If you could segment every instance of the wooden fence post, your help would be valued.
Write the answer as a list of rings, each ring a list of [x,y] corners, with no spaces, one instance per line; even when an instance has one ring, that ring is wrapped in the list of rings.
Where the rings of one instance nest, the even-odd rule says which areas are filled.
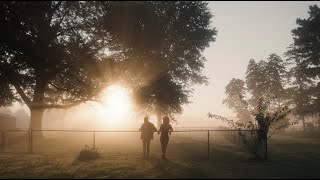
[[[208,150],[207,154],[208,152],[207,157],[208,161],[209,159],[209,154],[210,150],[209,147],[210,149],[209,144],[210,144],[209,137],[209,133],[210,131],[208,129],[207,133],[208,137],[207,148],[208,146]]]
[[[95,129],[93,132],[93,148],[95,148]]]
[[[33,151],[33,131],[31,127],[29,133],[30,134],[29,137],[29,153],[31,153],[32,155]]]
[[[5,130],[2,130],[1,137],[1,151],[3,154],[5,147]]]

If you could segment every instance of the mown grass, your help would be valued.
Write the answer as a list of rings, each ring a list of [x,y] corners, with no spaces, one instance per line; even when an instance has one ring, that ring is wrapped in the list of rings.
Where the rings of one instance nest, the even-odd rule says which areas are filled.
[[[281,136],[271,138],[269,142],[269,161],[263,161],[254,160],[250,154],[243,148],[230,143],[221,136],[217,134],[210,135],[210,161],[207,160],[207,140],[204,134],[195,135],[185,134],[173,135],[170,140],[168,150],[168,159],[162,161],[158,136],[152,141],[150,159],[146,161],[142,159],[142,149],[138,135],[129,135],[121,140],[117,140],[112,143],[102,138],[97,141],[97,146],[100,147],[101,158],[97,160],[83,162],[75,160],[77,155],[80,151],[84,142],[74,144],[52,139],[42,142],[38,141],[33,155],[21,152],[10,153],[10,145],[5,153],[0,154],[0,178],[185,178],[247,178],[251,179],[256,178],[320,178],[319,168],[320,160],[320,138],[301,138]],[[73,149],[70,147],[77,147]]]

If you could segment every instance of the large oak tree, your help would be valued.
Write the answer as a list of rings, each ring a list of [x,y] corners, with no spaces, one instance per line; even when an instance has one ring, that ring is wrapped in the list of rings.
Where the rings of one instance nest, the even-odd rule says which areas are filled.
[[[135,48],[127,48],[124,54],[117,56],[123,59],[121,75],[127,75],[125,79],[132,79],[131,83],[135,93],[135,99],[137,104],[142,112],[156,114],[158,118],[158,125],[160,125],[162,115],[173,116],[182,112],[182,105],[188,103],[188,98],[192,92],[192,85],[196,83],[202,84],[207,82],[207,78],[201,73],[204,66],[205,59],[202,54],[203,50],[211,44],[209,43],[215,41],[216,29],[210,26],[212,15],[207,6],[209,3],[198,1],[199,2],[177,1],[173,2],[169,1],[151,2],[146,3],[136,2],[131,2],[124,6],[118,5],[118,7],[110,10],[117,13],[111,13],[106,21],[114,23],[108,24],[118,39],[131,45],[125,47],[137,47]],[[126,24],[118,24],[119,19],[122,22],[131,22]]]
[[[44,110],[48,108],[67,108],[89,100],[97,100],[96,96],[105,88],[109,79],[119,80],[123,77],[142,97],[161,98],[156,101],[150,101],[146,98],[142,101],[151,103],[141,103],[144,110],[154,102],[165,102],[160,104],[156,103],[157,111],[162,108],[161,113],[174,113],[181,112],[181,104],[186,103],[192,83],[206,83],[206,77],[201,74],[205,59],[201,53],[214,39],[216,32],[210,25],[211,15],[207,7],[207,3],[178,1],[174,2],[107,2],[91,2],[87,1],[77,2],[54,1],[34,2],[0,2],[1,15],[0,20],[0,70],[1,86],[0,105],[9,105],[15,101],[23,101],[31,110],[31,128],[41,129],[41,120]],[[149,86],[160,87],[166,86],[159,92],[164,94],[160,96],[146,95],[152,91],[142,91]],[[170,98],[163,98],[167,92],[171,92]]]

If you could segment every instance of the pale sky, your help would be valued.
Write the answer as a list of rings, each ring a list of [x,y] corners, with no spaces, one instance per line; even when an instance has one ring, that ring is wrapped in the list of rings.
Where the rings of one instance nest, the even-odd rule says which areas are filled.
[[[212,26],[216,28],[218,32],[215,43],[214,41],[210,47],[205,50],[204,55],[207,59],[203,73],[209,77],[209,85],[195,86],[193,96],[191,99],[192,103],[184,107],[184,111],[182,115],[177,117],[179,121],[178,126],[185,127],[201,127],[223,125],[218,120],[208,119],[206,114],[209,112],[228,117],[232,116],[232,112],[222,104],[222,100],[225,98],[224,89],[232,78],[244,78],[247,65],[250,59],[260,60],[265,59],[272,53],[276,53],[282,57],[288,46],[293,42],[291,30],[295,28],[297,18],[308,18],[309,5],[317,4],[320,7],[320,2],[314,1],[294,1],[290,2],[286,1],[260,2],[249,1],[245,2],[218,1],[218,2],[211,1],[208,6],[214,16],[212,20]],[[14,111],[19,107],[15,104]],[[151,121],[155,122],[153,117]]]
[[[212,24],[218,31],[216,41],[212,43],[210,47],[205,50],[204,55],[207,59],[203,73],[209,77],[210,85],[195,86],[195,90],[191,99],[193,103],[185,106],[183,114],[179,117],[181,126],[198,126],[196,122],[209,126],[213,120],[209,120],[205,115],[209,112],[225,116],[232,116],[231,111],[221,103],[225,97],[224,88],[232,78],[244,78],[247,65],[250,59],[254,59],[258,61],[262,59],[266,59],[271,53],[275,53],[284,58],[283,54],[289,45],[293,43],[293,39],[290,31],[295,28],[297,18],[308,18],[309,5],[317,4],[320,7],[320,2],[314,1],[275,1],[267,2],[263,1],[259,2],[253,1],[242,2],[222,1],[218,2],[210,1],[209,6],[213,15]]]

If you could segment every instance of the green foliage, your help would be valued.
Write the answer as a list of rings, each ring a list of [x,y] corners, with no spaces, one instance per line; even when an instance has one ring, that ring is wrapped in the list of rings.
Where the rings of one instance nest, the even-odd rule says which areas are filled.
[[[119,75],[124,77],[134,89],[135,97],[138,107],[141,112],[156,113],[165,114],[172,117],[182,112],[182,105],[189,103],[188,99],[192,92],[191,85],[207,83],[207,77],[202,75],[205,59],[202,54],[205,48],[209,46],[209,43],[214,41],[217,32],[214,28],[210,27],[210,23],[212,16],[207,6],[208,2],[195,1],[197,2],[187,1],[164,1],[154,2],[129,2],[124,11],[129,12],[124,16],[119,9],[114,9],[119,13],[118,17],[108,17],[116,23],[118,19],[122,19],[128,15],[135,26],[132,28],[126,27],[124,31],[120,31],[122,25],[115,25],[116,36],[123,41],[128,40],[127,42],[131,43],[140,48],[136,49],[126,49],[125,53],[122,57],[130,57],[128,58],[123,58]],[[130,29],[141,29],[143,33],[133,36],[129,35],[125,37],[122,32],[134,33]]]
[[[112,40],[108,35],[107,31],[99,27],[105,13],[99,3],[93,2],[75,2],[49,1],[39,2],[23,1],[17,2],[13,1],[11,2],[2,2],[0,8],[2,13],[0,21],[1,26],[0,35],[1,40],[0,45],[0,73],[1,79],[5,79],[4,83],[5,87],[9,87],[11,91],[4,91],[11,96],[7,96],[14,100],[13,95],[19,94],[23,100],[25,104],[31,108],[36,107],[46,108],[67,106],[79,102],[91,99],[105,84],[101,82],[101,70],[98,65],[100,58],[99,51],[108,46]]]
[[[206,82],[206,77],[202,76],[201,72],[204,65],[205,58],[201,54],[210,42],[214,41],[217,31],[209,25],[212,17],[211,13],[207,6],[207,2],[198,1],[194,2],[182,1],[153,1],[149,2],[115,2],[113,7],[109,10],[116,13],[110,13],[111,16],[106,16],[106,21],[111,23],[106,23],[117,38],[126,43],[139,48],[127,48],[125,52],[121,55],[122,60],[133,61],[137,58],[137,63],[145,68],[151,74],[165,72],[171,74],[176,81],[187,83],[202,83]],[[131,23],[117,23],[123,19]],[[133,33],[138,30],[142,32],[137,33]]]
[[[251,121],[251,117],[249,112],[248,112],[246,108],[247,104],[243,104],[245,103],[241,100],[245,97],[246,92],[245,83],[243,80],[239,79],[232,78],[232,79],[229,83],[225,88],[225,92],[227,97],[223,100],[223,104],[226,104],[228,108],[232,109],[236,114],[237,119],[238,117],[239,122],[246,122]]]
[[[262,97],[276,101],[272,104],[273,108],[278,108],[279,110],[281,106],[288,106],[289,101],[289,97],[287,96],[286,89],[284,89],[285,67],[283,62],[279,56],[275,54],[271,54],[266,61],[262,59],[260,62],[256,63],[254,59],[250,59],[247,69],[245,80],[237,79],[233,78],[225,88],[226,97],[223,101],[224,105],[225,104],[236,113],[236,117],[238,118],[238,122],[248,123],[253,121],[251,114],[253,113],[248,110],[248,107],[258,107]],[[283,122],[277,121],[277,123],[286,123],[288,122]],[[287,121],[285,118],[281,121]]]
[[[249,140],[246,136],[244,132],[241,131],[241,129],[247,129],[251,130],[251,133],[255,131],[257,135],[253,145],[254,146],[248,146],[250,151],[256,154],[256,157],[262,159],[266,157],[266,152],[262,153],[260,152],[264,150],[264,146],[266,146],[267,140],[272,134],[278,130],[284,129],[293,124],[297,124],[297,122],[290,123],[278,124],[278,122],[285,118],[291,111],[288,106],[285,106],[280,108],[274,106],[274,103],[277,103],[276,97],[268,98],[260,97],[258,103],[257,107],[252,107],[248,106],[250,112],[253,117],[254,121],[251,121],[243,123],[235,122],[224,117],[214,114],[208,113],[208,117],[217,119],[223,122],[227,122],[230,127],[235,130],[237,129],[240,137],[244,144],[249,145]],[[271,127],[273,128],[273,132],[269,133]]]
[[[112,80],[118,80],[122,77],[135,89],[156,84],[162,84],[160,73],[165,75],[174,85],[170,86],[172,94],[178,94],[181,99],[159,104],[165,113],[169,111],[173,113],[181,112],[181,106],[191,91],[188,86],[197,83],[205,83],[207,78],[201,74],[205,60],[201,53],[215,38],[216,30],[210,27],[211,14],[206,2],[168,1],[133,2],[87,1],[46,1],[42,2],[22,1],[5,1],[0,4],[0,11],[3,12],[0,17],[0,73],[1,85],[0,106],[8,105],[21,98],[31,111],[35,109],[39,111],[37,118],[32,115],[32,121],[41,122],[42,113],[45,108],[68,108],[90,100],[97,101],[98,95],[108,84]],[[42,127],[40,122],[36,125],[31,127],[38,129]],[[141,95],[147,97],[164,97],[162,96]],[[147,102],[157,103],[159,99],[157,101],[149,100]],[[131,64],[139,70],[132,68]],[[126,68],[129,63],[129,69]]]
[[[89,145],[85,145],[81,150],[78,155],[76,159],[80,161],[94,160],[100,158],[100,155],[98,151],[98,148],[92,147],[87,146]]]
[[[291,81],[293,86],[292,89],[292,95],[293,103],[295,106],[295,113],[303,119],[306,116],[319,115],[320,103],[320,85],[319,81],[320,75],[320,18],[320,9],[317,5],[309,6],[309,17],[306,19],[302,19],[298,18],[296,22],[298,27],[292,30],[292,32],[294,43],[290,46],[288,51],[285,53],[288,58],[288,62],[292,64],[289,75],[292,79]]]
[[[170,119],[174,121],[172,114],[180,114],[182,111],[182,104],[188,103],[188,99],[187,92],[184,92],[182,85],[175,83],[169,75],[165,75],[159,77],[147,85],[142,87],[137,90],[135,98],[135,102],[141,107],[145,108],[143,112],[154,112],[159,111],[164,114],[168,114],[170,117]]]
[[[266,61],[262,60],[260,62],[256,63],[253,59],[249,61],[246,74],[246,80],[247,90],[251,96],[249,102],[253,106],[257,106],[259,101],[260,97],[265,96],[263,97],[271,98],[277,96],[277,100],[281,103],[285,103],[286,99],[286,93],[284,87],[285,67],[283,62],[279,56],[275,54],[271,54]]]
[[[251,121],[244,123],[235,122],[234,120],[230,120],[224,117],[214,114],[208,113],[208,117],[218,119],[222,121],[222,122],[226,122],[231,128],[236,129],[243,129],[258,130],[258,132],[260,132],[261,137],[266,138],[267,138],[267,134],[269,133],[269,129],[270,127],[274,127],[274,131],[271,133],[273,133],[278,130],[284,129],[291,125],[293,125],[297,123],[296,121],[291,123],[286,123],[282,125],[279,125],[278,122],[285,118],[291,111],[288,106],[286,106],[279,108],[274,106],[275,103],[277,103],[276,99],[278,99],[276,97],[270,98],[266,98],[262,97],[262,98],[259,99],[259,104],[255,107],[248,106],[247,108],[254,120],[253,122]]]

